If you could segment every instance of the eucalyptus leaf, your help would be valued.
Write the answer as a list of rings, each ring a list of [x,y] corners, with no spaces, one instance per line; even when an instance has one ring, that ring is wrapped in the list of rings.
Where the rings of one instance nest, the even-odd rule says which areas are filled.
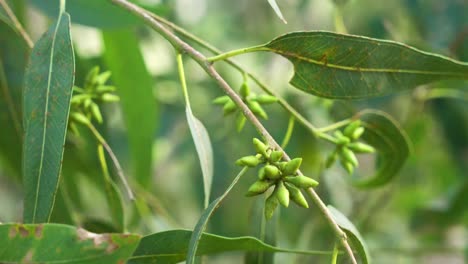
[[[129,260],[129,264],[157,263],[162,264],[177,263],[185,260],[187,255],[187,245],[193,233],[189,230],[171,230],[150,235],[142,238],[138,247],[133,255]],[[267,244],[253,237],[243,236],[245,237],[225,237],[207,233],[203,233],[201,237],[199,248],[197,252],[197,256],[217,254],[225,252],[240,251],[263,252],[277,252],[292,253],[310,255],[331,255],[330,251],[309,251],[293,250],[276,247]]]
[[[367,246],[364,240],[357,229],[348,218],[344,215],[338,210],[332,206],[328,204],[328,209],[337,223],[345,232],[347,236],[348,241],[350,241],[354,247],[353,247],[358,253],[361,259],[361,263],[366,264],[371,263],[370,256]]]
[[[356,114],[355,118],[359,118],[362,120],[362,124],[366,129],[361,138],[375,148],[378,156],[376,164],[377,168],[377,172],[373,176],[362,179],[353,178],[352,180],[353,184],[359,187],[375,187],[383,185],[391,181],[397,174],[404,164],[408,157],[410,152],[410,142],[406,134],[392,117],[382,111],[374,110],[365,110]]]
[[[5,224],[0,226],[0,243],[2,246],[0,250],[0,263],[81,263],[85,264],[100,263],[124,263],[136,248],[140,238],[138,235],[130,234],[99,234],[91,233],[83,229],[60,224]]]
[[[205,207],[208,206],[211,187],[212,183],[213,173],[213,152],[211,142],[207,131],[203,124],[194,116],[189,105],[186,108],[186,115],[189,126],[199,159],[201,168],[202,170],[204,186],[204,191],[205,197],[204,201]]]
[[[28,57],[29,57],[30,49],[27,43],[19,33],[1,5],[0,6],[0,114],[0,125],[1,129],[0,144],[0,158],[4,161],[3,165],[9,169],[7,175],[11,175],[18,179],[21,177],[22,137],[22,111],[21,107],[22,103],[22,92],[24,81],[24,75]]]
[[[23,151],[23,177],[25,198],[24,199],[24,223],[35,223],[48,222],[51,214],[59,181],[70,106],[70,102],[74,80],[74,57],[70,31],[70,16],[65,12],[60,15],[58,19],[38,41],[33,48],[25,77],[25,84],[23,98],[23,124],[25,133]]]
[[[134,32],[130,30],[117,30],[113,31],[103,31],[103,37],[105,48],[105,61],[112,74],[111,78],[117,88],[117,93],[120,95],[124,119],[128,133],[130,154],[133,167],[133,172],[137,181],[141,186],[146,187],[150,186],[152,172],[152,165],[153,139],[156,132],[158,120],[158,110],[156,102],[152,92],[154,82],[145,65],[143,57],[140,50],[138,38]]]
[[[266,50],[283,56],[294,64],[294,75],[290,82],[294,86],[308,93],[325,98],[352,99],[375,97],[410,90],[420,85],[447,79],[468,79],[468,64],[453,60],[447,57],[422,51],[404,44],[392,41],[375,39],[366,37],[341,34],[323,31],[310,31],[308,32],[294,32],[283,35],[260,47],[252,48],[251,51],[260,50]]]
[[[272,8],[275,12],[278,17],[286,24],[287,22],[284,18],[282,13],[279,7],[276,2],[276,0],[268,0],[268,2]]]

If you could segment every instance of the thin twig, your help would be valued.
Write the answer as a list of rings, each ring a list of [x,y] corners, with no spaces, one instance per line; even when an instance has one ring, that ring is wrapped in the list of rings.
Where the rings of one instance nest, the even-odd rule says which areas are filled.
[[[32,48],[33,47],[33,43],[27,32],[24,29],[21,24],[12,11],[8,5],[5,1],[6,0],[0,0],[0,4],[6,12],[9,17],[13,23],[16,28],[18,32],[23,38],[27,44],[29,48]]]
[[[149,12],[138,6],[125,0],[109,0],[119,6],[124,8],[131,13],[141,18],[152,28],[172,44],[174,48],[180,52],[184,52],[199,64],[205,71],[224,91],[236,104],[241,110],[246,117],[254,126],[261,135],[267,142],[271,146],[279,150],[283,150],[238,95],[214,68],[212,64],[208,62],[206,57],[178,37],[159,22],[155,20]],[[353,252],[347,240],[346,234],[342,231],[325,205],[316,192],[311,188],[307,190],[312,199],[322,212],[334,231],[337,237],[348,254],[353,264],[357,264],[357,262]],[[283,151],[285,160],[289,161],[290,157]],[[302,173],[298,170],[298,174],[302,175]]]

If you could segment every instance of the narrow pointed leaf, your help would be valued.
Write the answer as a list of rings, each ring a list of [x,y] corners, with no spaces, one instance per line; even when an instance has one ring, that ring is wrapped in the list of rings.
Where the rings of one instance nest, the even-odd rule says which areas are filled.
[[[70,32],[70,21],[68,13],[63,13],[35,45],[31,53],[30,61],[25,76],[25,84],[23,98],[23,123],[25,131],[23,153],[23,176],[25,197],[24,202],[24,223],[33,223],[48,222],[53,207],[55,196],[58,186],[66,134],[72,89],[74,78],[74,58]]]
[[[343,229],[346,234],[348,239],[352,244],[352,248],[357,251],[360,257],[361,261],[360,263],[366,264],[371,263],[370,256],[367,246],[364,240],[357,229],[348,218],[344,215],[338,210],[332,206],[328,204],[328,209],[339,226]]]
[[[362,120],[362,125],[366,128],[365,132],[361,138],[363,140],[372,146],[377,150],[377,163],[376,161],[377,171],[373,176],[361,179],[355,178],[352,180],[354,185],[361,187],[375,187],[383,185],[391,181],[397,174],[404,164],[408,157],[410,152],[410,145],[409,140],[406,134],[399,126],[396,121],[387,114],[381,111],[373,110],[365,110],[355,115]]]
[[[189,126],[199,159],[201,168],[202,170],[204,186],[204,191],[205,197],[204,202],[206,208],[209,203],[209,199],[212,182],[213,174],[213,154],[211,142],[208,133],[206,129],[203,125],[193,114],[190,108],[188,106],[186,109],[186,115]]]
[[[187,253],[187,245],[192,233],[190,230],[173,230],[162,232],[143,237],[134,254],[127,263],[133,264],[157,263],[162,264],[177,263],[185,260]],[[207,233],[203,233],[200,242],[200,247],[196,256],[217,254],[225,252],[239,251],[260,252],[276,252],[293,253],[309,255],[330,255],[332,252],[322,251],[305,251],[285,249],[269,245],[254,237],[225,237]]]
[[[139,46],[138,38],[132,30],[120,30],[116,31],[104,31],[103,36],[105,47],[105,60],[109,70],[112,72],[111,78],[117,88],[117,93],[120,95],[123,113],[129,139],[129,146],[134,175],[138,183],[144,187],[150,185],[152,172],[152,163],[153,139],[155,135],[158,115],[158,111],[155,99],[152,92],[154,83],[152,78],[146,68]]]
[[[0,114],[0,125],[1,129],[0,144],[0,156],[8,170],[7,175],[12,175],[20,179],[21,171],[21,161],[22,135],[23,131],[22,122],[22,92],[24,81],[24,74],[30,50],[27,43],[15,27],[0,4]]]
[[[272,8],[275,12],[278,17],[286,24],[287,22],[284,18],[282,13],[279,7],[276,2],[276,0],[268,0],[268,2]]]
[[[468,64],[456,61],[443,56],[422,51],[398,42],[370,38],[366,37],[340,34],[322,31],[288,33],[279,37],[259,48],[252,50],[267,50],[283,56],[294,64],[294,75],[290,82],[293,86],[313,95],[329,98],[351,99],[375,97],[410,90],[420,85],[447,79],[468,79]]]
[[[5,224],[0,226],[0,243],[2,246],[0,250],[0,263],[84,263],[90,264],[105,263],[125,263],[137,246],[140,238],[138,235],[130,234],[94,234],[80,228],[59,224]]]

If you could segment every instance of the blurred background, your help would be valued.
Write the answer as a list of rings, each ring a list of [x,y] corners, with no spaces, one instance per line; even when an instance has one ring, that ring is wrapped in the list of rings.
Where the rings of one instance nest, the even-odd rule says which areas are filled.
[[[280,94],[317,127],[326,126],[366,108],[380,109],[392,115],[406,132],[412,142],[412,153],[404,167],[391,183],[379,188],[363,190],[352,187],[344,170],[338,164],[325,171],[323,164],[333,146],[315,138],[298,123],[286,150],[291,157],[303,156],[303,172],[321,182],[317,190],[325,203],[333,205],[349,217],[366,240],[374,263],[466,263],[468,258],[468,125],[467,82],[444,82],[418,88],[410,92],[368,100],[346,101],[322,99],[299,91],[288,84],[292,74],[292,65],[282,57],[266,53],[252,53],[233,58]],[[131,17],[97,9],[83,9],[78,1],[68,0],[67,7],[72,17],[72,34],[76,56],[76,86],[83,86],[85,75],[95,65],[113,72],[110,82],[116,85],[122,103],[105,104],[103,108],[105,122],[99,128],[123,165],[127,177],[131,178],[138,199],[136,206],[124,196],[128,231],[146,234],[177,228],[193,229],[203,209],[203,188],[201,170],[185,116],[185,107],[172,48],[161,36]],[[261,44],[287,32],[309,30],[335,31],[335,6],[332,0],[301,0],[277,1],[288,24],[283,24],[265,0],[250,1],[194,0],[135,1],[224,51]],[[400,0],[388,1],[354,0],[342,6],[343,21],[349,33],[403,42],[426,51],[439,53],[461,61],[468,61],[468,2],[464,0]],[[54,222],[80,225],[96,232],[114,231],[103,191],[104,186],[95,150],[97,141],[84,129],[79,138],[68,137],[61,182],[53,218]],[[254,153],[250,140],[258,135],[249,123],[241,133],[236,133],[235,116],[223,117],[222,109],[210,102],[224,93],[192,60],[186,59],[186,72],[192,110],[208,129],[214,149],[215,169],[211,197],[217,197],[225,190],[240,169],[233,162],[240,157]],[[282,210],[267,227],[273,235],[267,239],[284,248],[332,250],[334,241],[333,233],[312,204],[311,209],[305,210],[295,206]],[[241,180],[214,215],[206,231],[227,236],[258,235],[258,213],[263,197],[246,198],[244,194],[257,175],[252,169]],[[14,161],[4,148],[0,154],[0,222],[19,222],[22,215],[22,200],[21,175]],[[48,0],[9,0],[10,4],[35,42],[47,28],[58,1]],[[289,116],[278,104],[265,107],[270,118],[263,123],[277,140],[281,141],[286,132]],[[328,263],[328,256],[315,257],[287,254],[275,254],[275,263]],[[232,86],[238,89],[242,82],[242,74],[225,64],[219,63],[215,66]],[[215,263],[238,263],[245,257],[240,252],[210,258]],[[434,88],[452,88],[463,85],[464,97],[450,99],[450,93],[435,93]],[[138,129],[152,132],[152,145],[132,146],[140,137]],[[132,117],[141,117],[128,123],[128,109],[135,109]],[[110,50],[120,45],[128,48],[121,53]],[[257,94],[262,92],[250,81],[250,86]],[[119,83],[127,85],[127,90],[120,92]],[[360,160],[364,167],[369,167],[369,160]],[[141,74],[149,76],[149,82],[143,82]],[[197,45],[193,45],[207,55],[211,54]],[[139,71],[137,63],[143,63],[144,71]],[[0,128],[0,137],[7,137]],[[92,5],[93,0],[80,3]],[[147,99],[140,102],[138,95]]]

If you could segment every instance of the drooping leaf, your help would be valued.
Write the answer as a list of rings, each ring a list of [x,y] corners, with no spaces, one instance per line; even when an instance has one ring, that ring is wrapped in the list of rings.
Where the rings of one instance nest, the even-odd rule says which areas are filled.
[[[373,110],[365,110],[359,113],[354,117],[359,118],[363,121],[362,124],[365,128],[365,132],[361,138],[374,147],[377,151],[378,158],[376,163],[377,171],[373,176],[362,179],[353,178],[353,184],[359,187],[375,187],[383,185],[387,183],[395,177],[404,164],[408,157],[410,152],[410,145],[409,140],[405,132],[400,128],[395,120],[387,114],[381,111]]]
[[[287,22],[284,18],[282,13],[279,7],[276,2],[276,0],[268,0],[268,2],[272,8],[275,12],[278,17],[286,24],[287,24]]]
[[[0,125],[1,129],[0,144],[0,159],[4,160],[4,164],[8,169],[7,175],[12,175],[20,180],[21,173],[22,123],[22,100],[21,98],[24,80],[24,73],[29,55],[30,49],[27,43],[21,36],[1,5],[0,6]]]
[[[205,207],[208,205],[213,175],[213,153],[210,139],[207,131],[203,124],[194,116],[189,106],[187,106],[186,111],[186,115],[189,126],[199,159],[201,168],[202,170],[204,186],[204,191],[205,197],[204,201]]]
[[[124,263],[136,248],[140,238],[137,234],[94,234],[80,228],[59,224],[5,224],[0,226],[0,243],[2,246],[0,250],[0,263],[84,263],[88,264],[97,263]]]
[[[332,206],[328,204],[328,209],[337,223],[345,232],[349,241],[352,243],[352,248],[357,251],[360,257],[363,264],[371,263],[370,256],[367,246],[364,240],[356,228],[349,219],[338,210]]]
[[[132,264],[155,263],[164,264],[177,263],[185,260],[187,255],[187,246],[192,234],[191,230],[171,230],[150,235],[142,238],[138,247],[128,263]],[[311,255],[330,255],[332,252],[324,251],[311,251],[293,250],[280,248],[269,245],[253,237],[225,237],[207,233],[203,233],[200,242],[199,249],[196,256],[209,255],[233,251],[273,252],[293,253]]]
[[[115,29],[125,27],[134,26],[142,23],[141,21],[124,10],[117,7],[110,2],[112,1],[100,0],[67,0],[67,10],[70,14],[72,18],[72,23],[76,23],[105,29]],[[59,0],[31,0],[31,2],[43,12],[50,17],[54,17],[58,14]],[[146,9],[159,14],[166,12],[167,8],[162,5],[155,5],[145,7]],[[137,2],[132,0],[129,2]]]
[[[74,81],[74,58],[70,32],[70,19],[68,13],[62,13],[58,19],[40,39],[35,45],[31,53],[30,61],[25,76],[25,84],[23,98],[23,125],[25,131],[23,153],[23,177],[25,194],[24,205],[24,223],[36,223],[47,222],[51,214],[55,196],[58,186],[66,134],[72,89]]]
[[[244,167],[239,173],[233,180],[229,186],[222,195],[209,204],[205,210],[203,211],[201,216],[198,221],[190,238],[188,245],[187,260],[187,264],[191,264],[195,262],[196,256],[200,253],[199,248],[200,241],[205,230],[207,224],[209,220],[214,212],[236,184],[242,175],[244,175],[248,168],[249,167]]]
[[[139,46],[137,36],[130,30],[120,30],[118,31],[108,31],[103,33],[103,38],[105,46],[105,60],[108,67],[112,74],[111,78],[117,88],[117,93],[120,95],[123,112],[129,139],[129,146],[133,168],[133,172],[136,179],[139,184],[144,187],[149,186],[151,180],[152,170],[152,160],[153,140],[156,130],[158,111],[155,99],[152,92],[153,86],[153,80],[146,68]]]
[[[288,33],[279,37],[264,45],[253,50],[267,50],[283,56],[294,64],[294,75],[290,83],[297,88],[320,97],[346,99],[354,99],[381,96],[412,89],[419,85],[446,79],[468,79],[468,64],[435,54],[428,53],[397,42],[322,31]]]

